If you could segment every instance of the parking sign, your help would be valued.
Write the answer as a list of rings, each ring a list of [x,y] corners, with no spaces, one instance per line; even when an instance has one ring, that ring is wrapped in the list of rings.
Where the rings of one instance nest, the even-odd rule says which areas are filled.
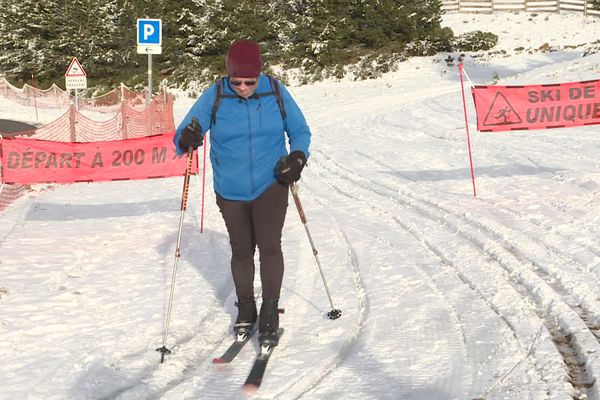
[[[161,19],[137,19],[137,54],[162,54],[162,23]]]
[[[141,46],[142,45],[162,45],[162,36],[161,32],[162,28],[162,23],[161,19],[137,19],[137,44]]]

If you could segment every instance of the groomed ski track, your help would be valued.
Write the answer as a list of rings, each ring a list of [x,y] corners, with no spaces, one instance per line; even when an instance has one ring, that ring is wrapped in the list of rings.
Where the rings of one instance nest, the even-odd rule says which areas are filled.
[[[472,199],[457,77],[431,75],[434,88],[415,87],[430,70],[417,68],[411,73],[392,79],[353,83],[361,92],[360,98],[332,83],[296,91],[314,132],[313,152],[300,184],[300,194],[334,300],[343,317],[332,322],[324,316],[330,308],[309,244],[291,199],[283,241],[286,269],[281,305],[287,310],[280,320],[286,331],[270,362],[262,387],[254,398],[299,399],[584,399],[598,399],[600,304],[598,300],[598,233],[593,217],[572,226],[573,220],[585,215],[587,205],[600,202],[600,189],[579,170],[560,170],[561,161],[575,157],[580,146],[599,142],[586,129],[540,133],[539,149],[521,149],[522,132],[508,137],[479,136],[473,140],[479,196]],[[37,363],[28,392],[29,398],[140,399],[243,399],[241,388],[257,350],[255,337],[230,366],[216,366],[210,361],[228,345],[235,301],[229,274],[227,237],[208,185],[205,233],[199,234],[199,192],[195,187],[186,219],[168,348],[174,351],[161,366],[155,348],[160,347],[173,258],[181,181],[167,180],[62,186],[34,191],[4,212],[0,233],[4,284],[9,292],[0,302],[21,317],[2,321],[3,359],[17,361],[5,371],[9,380],[19,380],[19,369]],[[28,254],[27,246],[46,246],[54,251],[48,259]],[[556,154],[554,136],[573,136],[572,145]],[[574,166],[582,171],[592,167],[596,160],[583,155]],[[566,184],[573,196],[564,200],[550,195]],[[20,398],[19,393],[6,393],[1,398]],[[134,243],[125,252],[121,242]],[[33,340],[37,351],[27,351]],[[80,336],[90,337],[84,347]]]

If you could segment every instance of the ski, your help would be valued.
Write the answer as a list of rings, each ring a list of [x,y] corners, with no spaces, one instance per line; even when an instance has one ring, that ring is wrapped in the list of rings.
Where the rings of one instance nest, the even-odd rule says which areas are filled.
[[[256,358],[244,385],[243,389],[246,394],[251,394],[256,392],[259,388],[262,382],[266,369],[268,363],[273,351],[278,346],[268,342],[266,343],[261,343],[260,346],[259,352]],[[283,333],[284,329],[279,329],[277,333],[276,344],[278,342]]]
[[[256,330],[241,332],[237,332],[233,342],[231,344],[225,351],[221,357],[215,358],[213,359],[213,363],[217,364],[221,364],[230,363],[239,353],[242,349],[248,342],[253,335]]]

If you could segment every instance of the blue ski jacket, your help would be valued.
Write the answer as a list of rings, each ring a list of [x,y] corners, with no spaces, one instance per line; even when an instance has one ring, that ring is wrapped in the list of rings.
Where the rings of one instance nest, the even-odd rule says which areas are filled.
[[[279,83],[286,116],[284,120],[268,76],[261,74],[258,80],[258,86],[254,94],[246,99],[236,95],[229,85],[229,78],[225,78],[223,86],[223,97],[216,113],[216,121],[211,127],[211,117],[215,100],[217,96],[217,83],[213,84],[198,98],[176,130],[174,141],[178,155],[184,154],[187,149],[180,148],[178,142],[186,126],[191,123],[193,116],[199,120],[203,137],[210,129],[210,156],[213,172],[214,190],[222,197],[229,200],[250,201],[256,199],[269,187],[276,182],[275,166],[280,157],[288,155],[288,151],[301,150],[308,159],[311,133],[302,112],[284,85]]]

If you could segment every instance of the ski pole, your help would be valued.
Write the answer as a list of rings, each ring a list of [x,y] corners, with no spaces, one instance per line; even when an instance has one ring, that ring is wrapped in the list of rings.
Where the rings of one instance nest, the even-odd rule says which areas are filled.
[[[320,274],[322,278],[327,295],[332,309],[326,315],[331,319],[336,319],[340,317],[342,312],[340,309],[335,309],[332,299],[318,256],[318,252],[315,247],[314,243],[307,225],[307,220],[302,206],[300,200],[298,193],[298,189],[295,183],[291,183],[290,186],[293,197],[297,209],[301,220],[303,224],[309,240]]]
[[[205,144],[204,142],[203,157],[203,162],[202,183],[201,208],[201,218],[200,233],[203,233],[204,217],[205,194],[205,182],[206,160],[207,152],[206,147],[207,149],[206,137],[204,138]]]
[[[161,353],[161,364],[164,362],[165,354],[170,354],[171,352],[166,346],[167,339],[171,316],[176,276],[179,259],[181,255],[180,248],[184,218],[185,210],[186,212],[190,176],[193,163],[193,156],[194,150],[191,145],[188,149],[188,156],[183,188],[179,226],[178,232],[173,270],[168,307],[164,334],[163,337],[163,346],[155,350]],[[198,122],[193,120],[192,123],[193,124]]]

